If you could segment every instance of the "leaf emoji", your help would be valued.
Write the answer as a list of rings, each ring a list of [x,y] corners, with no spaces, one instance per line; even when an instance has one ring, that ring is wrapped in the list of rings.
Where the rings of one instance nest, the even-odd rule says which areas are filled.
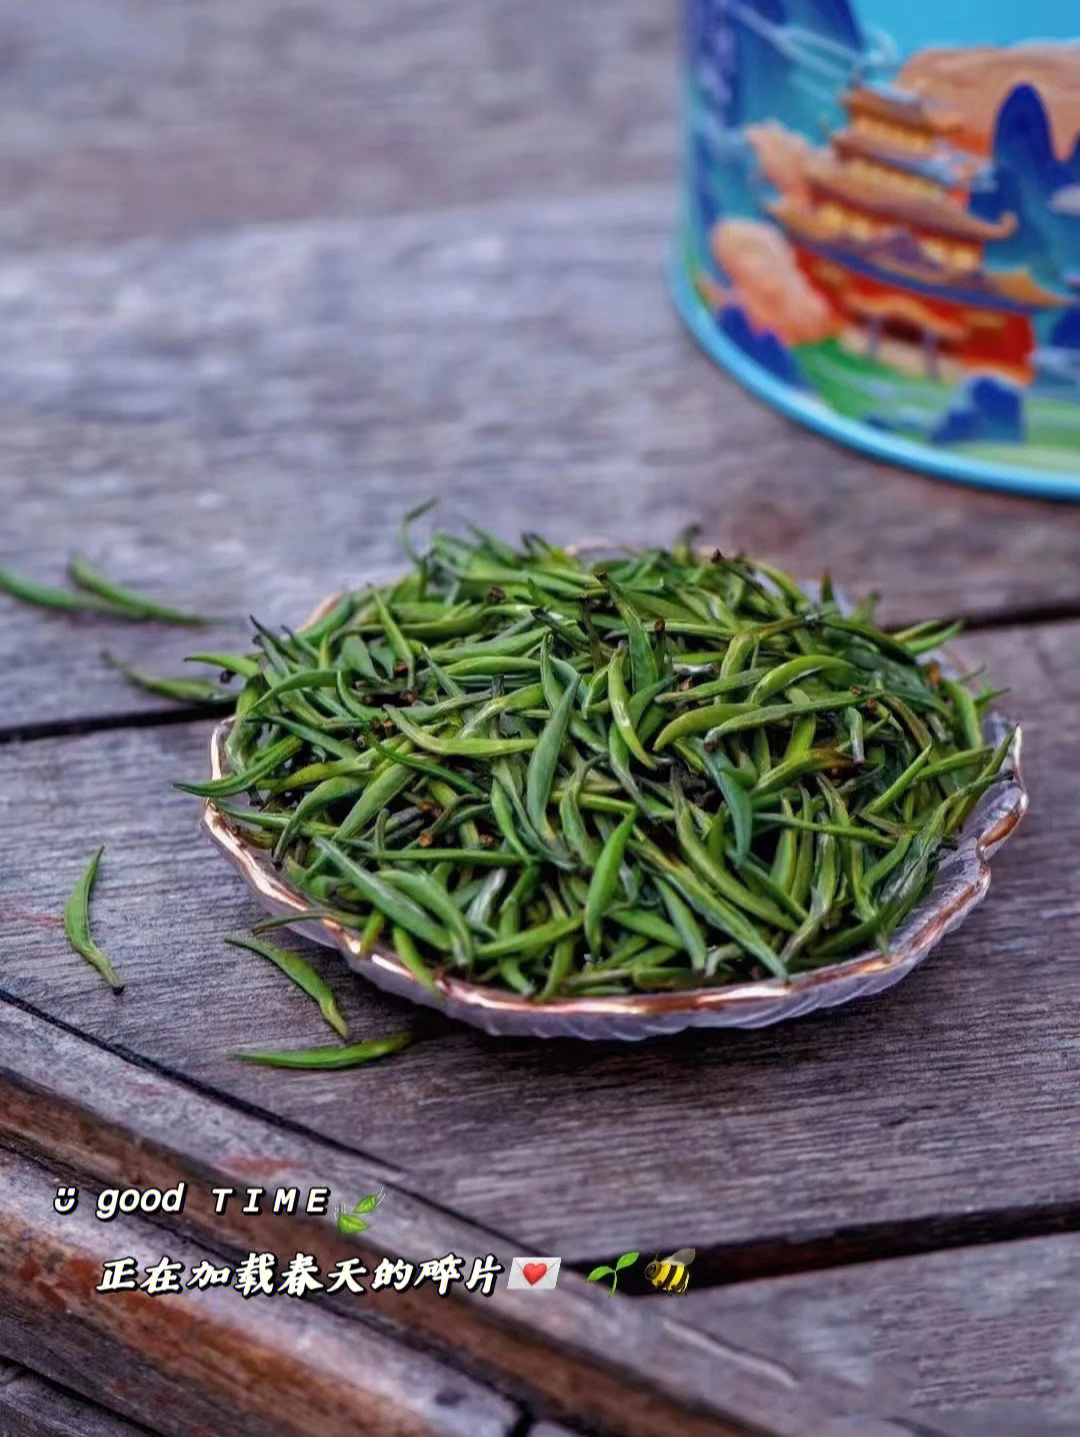
[[[615,1271],[621,1270],[632,1265],[639,1259],[639,1252],[628,1252],[619,1257],[615,1265]]]
[[[351,1235],[362,1233],[371,1225],[362,1218],[339,1209],[336,1220],[336,1225],[339,1231]]]
[[[611,1275],[612,1277],[611,1294],[614,1294],[617,1282],[617,1270],[607,1265],[602,1265],[593,1269],[588,1275],[586,1280],[593,1281]]]
[[[351,1211],[356,1215],[373,1212],[382,1200],[383,1191],[362,1197]]]

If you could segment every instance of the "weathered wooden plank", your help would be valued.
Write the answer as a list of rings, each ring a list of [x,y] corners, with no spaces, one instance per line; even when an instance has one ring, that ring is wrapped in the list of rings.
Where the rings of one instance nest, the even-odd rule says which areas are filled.
[[[360,1256],[370,1271],[383,1254],[415,1263],[445,1251],[467,1256],[495,1250],[506,1269],[517,1244],[431,1206],[390,1181],[372,1227],[359,1243],[340,1237],[329,1216],[245,1211],[232,1201],[219,1213],[211,1189],[232,1184],[331,1189],[331,1211],[385,1178],[377,1167],[315,1137],[268,1123],[0,1002],[0,1142],[14,1142],[80,1187],[80,1223],[93,1223],[90,1193],[112,1186],[171,1188],[180,1180],[189,1184],[182,1218],[159,1218],[153,1232],[172,1248],[179,1232],[223,1256],[270,1250],[283,1262],[297,1250],[311,1255],[323,1272],[345,1256]],[[357,1321],[387,1322],[396,1335],[419,1336],[449,1359],[510,1383],[531,1407],[616,1429],[630,1437],[660,1437],[675,1430],[690,1437],[799,1437],[810,1429],[825,1437],[902,1437],[904,1428],[878,1419],[858,1388],[814,1379],[801,1384],[776,1362],[655,1317],[645,1304],[607,1296],[568,1272],[556,1292],[538,1298],[497,1286],[489,1297],[452,1288],[445,1300],[428,1285],[347,1297],[324,1296],[334,1313]],[[54,1308],[73,1277],[83,1280],[77,1314],[85,1327],[114,1342],[116,1316],[85,1290],[90,1263],[72,1270],[63,1242],[70,1216],[60,1220],[48,1204],[58,1179],[53,1175],[28,1208],[11,1184],[16,1211],[5,1217],[0,1185],[0,1289],[14,1291],[11,1339],[0,1325],[0,1347],[20,1357],[28,1326],[18,1290],[29,1281],[51,1289],[23,1295],[23,1301]],[[245,1370],[259,1330],[245,1328],[228,1340]],[[64,1354],[68,1324],[55,1328],[56,1348]],[[145,1354],[156,1380],[172,1370]],[[114,1221],[104,1231],[110,1244],[126,1228]],[[199,1389],[196,1357],[183,1376]],[[24,1265],[27,1251],[37,1264],[33,1273]],[[217,1351],[217,1345],[193,1344],[196,1351]],[[46,1371],[64,1382],[66,1369]]]
[[[668,178],[673,171],[677,128],[676,15],[639,0],[599,0],[585,8],[563,0],[543,8],[500,0],[369,0],[362,8],[337,0],[288,7],[273,0],[237,0],[212,11],[192,0],[149,9],[133,0],[72,1],[34,8],[8,2],[0,8],[0,179],[5,195],[0,234],[4,247],[107,240],[141,234],[186,234],[245,222],[455,204],[506,195],[588,192],[602,186]]]
[[[376,1067],[337,1074],[284,1073],[239,1065],[226,1055],[243,1044],[305,1046],[327,1033],[312,1005],[267,964],[223,945],[219,935],[253,920],[258,912],[231,870],[195,834],[196,806],[167,787],[170,778],[202,770],[206,726],[177,726],[12,745],[0,751],[0,816],[14,834],[0,878],[4,992],[90,1035],[369,1155],[402,1175],[404,1184],[538,1250],[585,1262],[632,1249],[693,1245],[721,1271],[772,1271],[829,1260],[830,1247],[854,1232],[863,1254],[885,1240],[905,1251],[930,1222],[931,1241],[972,1240],[1034,1208],[1044,1226],[1080,1203],[1075,1113],[1060,1100],[1078,1060],[1070,1026],[1080,938],[1080,876],[1070,858],[1080,811],[1080,776],[1073,725],[1080,678],[1075,662],[1080,624],[980,634],[968,654],[1014,691],[1010,704],[1025,721],[1032,814],[996,862],[989,900],[908,981],[875,1000],[761,1032],[703,1032],[639,1046],[492,1040],[459,1026]],[[58,922],[65,895],[95,845],[108,840],[93,908],[95,931],[129,981],[118,997],[66,946]],[[357,1036],[399,1026],[412,1010],[349,979],[331,955],[304,946],[338,990]]]
[[[0,1363],[0,1369],[6,1366],[10,1368],[7,1380],[0,1374],[0,1434],[4,1437],[152,1437],[149,1428],[135,1425],[96,1404],[92,1404],[21,1366]]]
[[[539,524],[561,540],[604,534],[627,543],[669,539],[691,521],[703,525],[703,541],[776,559],[807,579],[827,568],[852,593],[877,588],[892,619],[1080,602],[1076,563],[1080,509],[965,489],[875,465],[804,432],[743,393],[700,354],[672,311],[661,272],[675,200],[667,187],[569,201],[505,205],[360,223],[255,229],[176,244],[137,243],[102,252],[53,253],[0,263],[0,318],[6,342],[0,393],[0,472],[5,500],[0,562],[54,581],[77,546],[115,577],[207,612],[295,623],[331,588],[390,571],[402,562],[395,530],[408,506],[440,494],[439,523],[481,520],[510,537]],[[0,665],[6,675],[4,725],[163,708],[162,701],[127,692],[98,658],[104,646],[156,672],[176,671],[203,636],[32,613],[0,596]],[[237,641],[237,621],[205,636],[213,644]]]
[[[872,1388],[883,1379],[932,1424],[940,1412],[962,1413],[972,1432],[1024,1434],[1030,1437],[1080,1430],[1080,1335],[1076,1298],[1080,1283],[1080,1236],[1069,1235],[952,1251],[908,1259],[877,1262],[772,1280],[690,1291],[678,1305],[678,1317],[714,1335],[754,1347],[767,1340],[777,1357],[796,1372],[827,1374]]]
[[[337,1437],[343,1430],[384,1437],[505,1437],[518,1418],[511,1404],[431,1359],[303,1299],[275,1296],[259,1301],[226,1286],[157,1294],[145,1290],[99,1293],[103,1262],[127,1255],[137,1259],[140,1277],[164,1256],[183,1264],[182,1282],[204,1258],[218,1264],[215,1253],[123,1215],[102,1224],[85,1204],[63,1218],[51,1209],[56,1175],[14,1154],[0,1150],[0,1346],[21,1362],[32,1361],[52,1379],[147,1423],[166,1437],[189,1437],[192,1428],[247,1437]]]

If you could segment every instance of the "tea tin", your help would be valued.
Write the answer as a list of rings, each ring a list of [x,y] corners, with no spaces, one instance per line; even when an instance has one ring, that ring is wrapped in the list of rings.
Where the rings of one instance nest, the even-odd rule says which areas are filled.
[[[797,419],[876,455],[958,479],[1062,497],[1080,497],[1080,12],[1059,0],[1027,0],[1026,5],[945,0],[930,9],[902,0],[688,0],[686,36],[683,214],[672,272],[676,302],[704,348],[750,388]]]

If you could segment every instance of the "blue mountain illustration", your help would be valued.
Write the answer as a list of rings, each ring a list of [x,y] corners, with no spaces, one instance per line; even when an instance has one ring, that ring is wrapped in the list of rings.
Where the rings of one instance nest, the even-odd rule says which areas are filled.
[[[1050,344],[1060,349],[1080,351],[1080,309],[1073,308],[1065,311],[1063,315],[1054,323],[1050,333]]]
[[[705,118],[691,139],[696,198],[702,224],[707,229],[720,213],[751,216],[760,212],[763,185],[742,126],[774,120],[820,144],[843,118],[838,98],[864,63],[867,45],[848,0],[689,0],[688,53],[693,59],[690,80],[696,111]]]
[[[1055,154],[1050,123],[1042,101],[1035,87],[1023,83],[1012,90],[1001,107],[996,124],[992,154],[993,178],[989,187],[972,195],[972,210],[993,221],[1010,212],[1015,214],[1020,224],[1010,239],[995,243],[986,258],[993,266],[1026,265],[1047,285],[1062,286],[1067,275],[1080,269],[1080,207],[1072,214],[1055,197],[1075,192],[1080,183],[1080,138],[1067,161],[1060,161]]]

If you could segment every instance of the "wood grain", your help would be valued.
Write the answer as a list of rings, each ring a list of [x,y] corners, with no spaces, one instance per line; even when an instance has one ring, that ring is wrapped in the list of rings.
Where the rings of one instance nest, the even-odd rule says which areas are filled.
[[[220,934],[253,921],[258,911],[233,873],[196,834],[196,805],[169,789],[169,779],[203,771],[206,726],[178,726],[12,745],[0,751],[0,809],[7,831],[20,833],[0,875],[3,992],[95,1038],[346,1146],[401,1174],[402,1184],[536,1250],[586,1263],[634,1248],[693,1245],[720,1268],[744,1254],[740,1275],[783,1269],[782,1250],[819,1262],[854,1229],[866,1244],[894,1239],[900,1252],[921,1226],[940,1245],[955,1221],[965,1242],[976,1217],[984,1238],[1019,1212],[1054,1228],[1080,1208],[1075,1114],[1061,1099],[1077,1072],[1071,1021],[1080,949],[1080,876],[1070,857],[1078,837],[1080,776],[1073,722],[1080,678],[1075,662],[1080,624],[981,634],[967,653],[1013,691],[1009,704],[1024,721],[1032,813],[997,859],[988,901],[907,982],[874,1000],[763,1031],[701,1033],[640,1045],[492,1040],[457,1025],[376,1067],[335,1074],[277,1072],[238,1065],[227,1054],[244,1045],[306,1046],[327,1036],[315,1008],[271,967],[221,944]],[[107,845],[93,906],[94,931],[129,982],[117,997],[66,946],[57,920],[67,891],[98,841]],[[337,990],[357,1037],[401,1026],[412,1010],[348,978],[333,955],[303,946]]]
[[[0,1363],[0,1434],[4,1437],[152,1437],[149,1427],[135,1425],[97,1405],[92,1404],[21,1366]],[[10,1368],[6,1377],[2,1374],[5,1366]]]
[[[106,1186],[173,1187],[180,1180],[189,1184],[182,1218],[161,1219],[154,1229],[160,1241],[207,1244],[223,1257],[270,1250],[283,1260],[298,1250],[311,1254],[323,1272],[343,1256],[359,1255],[371,1271],[379,1255],[397,1256],[413,1263],[446,1251],[468,1256],[494,1250],[506,1269],[517,1243],[479,1228],[389,1182],[376,1220],[359,1244],[338,1234],[329,1217],[246,1212],[233,1201],[217,1214],[210,1190],[232,1183],[331,1188],[332,1207],[372,1188],[383,1174],[316,1137],[272,1124],[0,1002],[0,1137],[81,1190],[77,1214],[102,1243],[127,1229],[94,1222],[91,1195]],[[451,1363],[505,1384],[534,1410],[575,1417],[632,1437],[799,1437],[811,1430],[823,1437],[848,1437],[854,1422],[861,1437],[902,1437],[904,1427],[878,1420],[860,1388],[814,1378],[802,1383],[767,1357],[655,1318],[647,1305],[606,1295],[570,1272],[544,1300],[497,1286],[489,1298],[454,1288],[444,1301],[428,1286],[324,1300],[336,1315],[417,1339]],[[48,1293],[18,1291],[40,1275],[25,1268],[24,1253],[36,1244],[36,1265],[50,1275],[59,1267],[63,1297],[68,1269],[60,1240],[69,1228],[50,1209],[57,1177],[37,1178],[38,1196],[28,1209],[15,1190],[14,1213],[0,1223],[0,1290],[13,1292],[12,1343],[26,1340],[25,1304],[50,1305]],[[84,1327],[115,1343],[115,1312],[84,1292],[78,1309]],[[237,1363],[247,1371],[247,1348],[276,1346],[275,1330],[235,1334]],[[57,1324],[48,1352],[64,1358],[67,1324]],[[143,1355],[156,1380],[168,1370],[147,1350]],[[65,1381],[65,1370],[38,1359],[49,1375]],[[201,1390],[193,1370],[184,1369],[183,1380]],[[139,1348],[142,1329],[129,1335]]]
[[[103,242],[130,235],[181,235],[249,222],[435,207],[515,194],[587,193],[600,187],[667,178],[673,173],[677,128],[677,14],[637,0],[598,0],[586,7],[558,0],[539,8],[513,0],[368,0],[361,8],[341,0],[285,5],[276,0],[234,0],[225,10],[188,0],[148,7],[135,0],[69,0],[36,8],[6,1],[0,8],[0,178],[5,200],[0,222],[3,248],[62,242]]]
[[[777,1357],[797,1372],[830,1374],[872,1388],[883,1378],[932,1423],[940,1412],[961,1411],[974,1431],[989,1434],[1008,1431],[1026,1437],[1072,1433],[1080,1429],[1080,1333],[1076,1297],[1080,1284],[1080,1238],[1074,1235],[987,1246],[896,1261],[872,1262],[833,1271],[689,1292],[678,1306],[678,1317],[719,1337],[758,1347],[766,1340]]]
[[[631,543],[670,540],[688,523],[702,525],[702,542],[772,558],[811,580],[827,567],[850,592],[881,591],[883,616],[894,620],[960,612],[984,616],[1055,604],[1080,605],[1080,509],[967,489],[873,464],[805,432],[746,395],[700,354],[674,314],[662,275],[675,199],[669,187],[648,187],[568,201],[520,202],[363,222],[254,228],[172,244],[147,241],[106,250],[52,252],[0,262],[0,316],[6,347],[0,390],[0,488],[5,502],[0,561],[46,582],[59,580],[71,549],[82,548],[106,572],[155,596],[234,618],[204,635],[41,614],[0,596],[0,663],[6,676],[3,729],[164,709],[163,701],[127,691],[99,660],[105,647],[153,672],[177,672],[195,647],[241,643],[248,611],[268,622],[298,622],[331,588],[390,573],[402,563],[396,527],[409,506],[438,494],[441,526],[481,520],[510,538],[538,525],[564,541],[600,534]]]
[[[0,1347],[165,1431],[261,1433],[357,1430],[519,1432],[519,1408],[635,1434],[768,1431],[790,1437],[1053,1437],[1076,1429],[1075,1236],[994,1245],[993,1238],[1080,1228],[1073,1023],[1080,935],[1077,624],[985,633],[972,648],[1012,685],[1027,735],[1033,816],[996,865],[990,901],[907,985],[869,1004],[758,1034],[696,1036],[639,1048],[496,1042],[454,1027],[378,1068],[334,1075],[266,1073],[229,1060],[236,1045],[325,1041],[312,1007],[276,973],[219,942],[256,910],[194,830],[195,810],[166,780],[204,768],[205,725],[133,728],[165,706],[122,688],[98,659],[104,646],[155,672],[175,671],[192,647],[242,643],[245,613],[295,623],[328,589],[393,570],[400,513],[439,493],[439,522],[648,542],[699,522],[705,540],[881,593],[889,620],[962,612],[984,622],[1080,612],[1080,510],[962,489],[868,462],[802,431],[746,396],[697,352],[671,311],[662,276],[675,207],[676,15],[637,0],[531,6],[521,0],[238,1],[228,7],[89,0],[28,8],[0,0],[0,313],[6,344],[0,387],[0,563],[54,581],[76,547],[118,579],[222,616],[204,636],[42,615],[0,599],[1,734],[103,731],[0,748],[0,1004],[0,1129],[25,1151],[0,1156]],[[92,1185],[155,1173],[387,1186],[384,1239],[416,1253],[439,1241],[553,1251],[584,1263],[633,1247],[698,1244],[697,1289],[673,1311],[658,1299],[604,1298],[569,1271],[543,1314],[502,1293],[485,1314],[420,1301],[361,1320],[344,1310],[218,1312],[203,1293],[178,1318],[196,1350],[166,1353],[144,1303],[119,1329],[107,1300],[87,1301],[84,1263],[101,1258],[102,1225],[55,1218],[31,1151]],[[0,1361],[0,1434],[116,1436],[126,1428]],[[69,886],[100,839],[108,841],[93,921],[130,983],[118,999],[65,947],[58,919]],[[361,1036],[407,1021],[411,1010],[358,986],[329,955],[315,955]],[[237,1218],[216,1229],[196,1203],[182,1238],[133,1223],[131,1242],[235,1250],[264,1231]],[[41,1258],[40,1303],[13,1274],[29,1252]],[[855,1260],[977,1240],[986,1246],[876,1263]],[[835,1264],[834,1270],[732,1285],[731,1277]],[[330,1255],[337,1236],[311,1226],[312,1249]],[[234,1354],[235,1370],[203,1359],[219,1346]],[[301,1394],[323,1404],[313,1428]]]
[[[192,1430],[248,1437],[337,1437],[345,1431],[384,1437],[505,1437],[517,1419],[510,1404],[430,1359],[302,1298],[247,1299],[230,1286],[155,1295],[139,1290],[103,1294],[97,1291],[105,1261],[129,1254],[137,1259],[140,1275],[165,1255],[184,1264],[182,1281],[204,1257],[216,1262],[215,1255],[145,1222],[121,1216],[102,1224],[84,1204],[63,1218],[51,1210],[56,1176],[17,1155],[0,1151],[0,1346],[20,1361],[32,1361],[52,1379],[147,1423],[166,1437],[190,1437]]]

